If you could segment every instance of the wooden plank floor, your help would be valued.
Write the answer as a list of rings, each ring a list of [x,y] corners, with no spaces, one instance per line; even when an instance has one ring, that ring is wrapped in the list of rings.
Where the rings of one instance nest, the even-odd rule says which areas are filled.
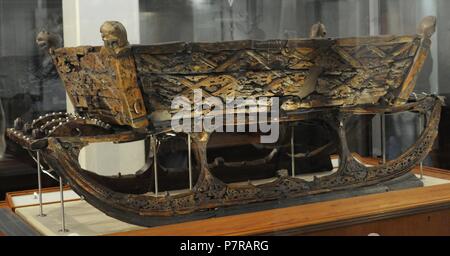
[[[338,223],[344,223],[390,218],[394,216],[404,216],[409,214],[429,211],[438,208],[450,208],[450,184],[440,185],[385,193],[311,204],[292,207],[210,219],[152,228],[129,232],[117,233],[111,235],[132,236],[169,236],[173,235],[188,236],[243,235],[279,234],[288,233],[293,230],[307,229],[318,225],[334,225]],[[427,167],[424,174],[435,175],[450,180],[450,172]],[[418,173],[418,168],[413,171]]]

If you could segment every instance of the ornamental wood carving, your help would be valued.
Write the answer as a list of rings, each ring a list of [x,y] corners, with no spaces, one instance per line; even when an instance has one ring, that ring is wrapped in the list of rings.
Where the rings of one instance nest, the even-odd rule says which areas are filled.
[[[426,96],[414,99],[410,98],[418,75],[427,56],[436,22],[435,17],[426,17],[420,26],[418,34],[409,36],[384,36],[331,39],[321,38],[327,33],[323,24],[316,24],[311,31],[311,39],[258,41],[240,41],[213,43],[172,43],[156,45],[129,45],[124,26],[117,22],[106,22],[101,29],[104,46],[50,49],[54,63],[64,83],[70,99],[76,109],[76,114],[52,113],[27,123],[20,119],[16,120],[15,127],[6,132],[10,138],[32,152],[40,151],[46,164],[66,179],[73,189],[93,205],[109,215],[134,224],[151,226],[215,216],[215,210],[228,207],[281,200],[373,185],[404,175],[427,156],[437,135],[442,100],[434,96]],[[243,152],[244,161],[232,161],[223,156],[211,159],[215,149],[212,133],[191,133],[195,180],[192,188],[178,193],[168,192],[157,194],[150,184],[157,174],[151,166],[156,166],[156,170],[163,173],[184,173],[186,169],[177,170],[158,161],[155,156],[167,157],[169,151],[181,147],[170,138],[171,128],[167,123],[175,112],[170,106],[174,98],[180,96],[192,99],[194,89],[201,89],[204,96],[215,96],[225,101],[227,97],[279,97],[282,111],[278,120],[282,129],[280,142],[258,149],[266,155],[262,157]],[[398,158],[381,165],[368,167],[356,160],[349,151],[345,131],[351,116],[384,113],[396,113],[405,111],[417,112],[426,116],[426,128],[414,145]],[[82,148],[92,143],[103,142],[123,143],[142,139],[148,140],[148,164],[133,177],[102,177],[80,167],[78,157]],[[288,134],[306,122],[311,122],[327,131],[329,142],[302,153],[289,156],[295,161],[311,159],[337,148],[340,161],[337,171],[309,180],[290,176],[286,164]],[[260,169],[276,174],[270,180],[257,184],[250,179],[244,184],[224,181],[214,170],[222,168],[241,170],[245,173]],[[245,139],[233,140],[225,139],[225,144],[243,146],[256,144],[251,136]],[[177,138],[184,142],[185,135],[178,134]]]

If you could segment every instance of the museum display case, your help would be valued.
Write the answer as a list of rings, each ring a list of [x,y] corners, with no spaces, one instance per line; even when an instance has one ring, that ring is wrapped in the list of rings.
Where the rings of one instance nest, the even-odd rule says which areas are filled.
[[[243,228],[250,215],[263,221],[269,213],[273,226],[260,227],[260,233],[235,229],[236,234],[325,234],[327,229],[308,229],[308,220],[286,215],[295,209],[311,213],[340,204],[341,219],[329,212],[329,221],[345,225],[373,221],[375,215],[382,219],[428,213],[443,214],[450,206],[444,192],[450,180],[444,170],[448,166],[446,128],[448,114],[445,95],[449,89],[446,82],[448,18],[445,12],[450,6],[446,1],[364,0],[292,0],[280,1],[258,0],[205,0],[59,1],[55,0],[21,1],[0,0],[0,38],[1,138],[0,164],[14,174],[13,162],[27,166],[32,171],[34,183],[31,187],[6,191],[6,202],[20,218],[44,234],[69,233],[74,227],[78,234],[125,234],[131,230],[140,230],[136,234],[162,234],[203,221],[220,225],[222,219],[235,219]],[[90,233],[82,226],[83,221],[110,224]],[[352,204],[365,205],[365,215],[358,215],[350,209]],[[427,190],[438,199],[430,203],[419,195]],[[280,228],[287,217],[297,220],[285,230]],[[81,212],[92,212],[91,220],[78,220]],[[78,225],[66,224],[65,215],[69,213]],[[371,200],[385,200],[386,208],[371,204]],[[228,234],[233,231],[217,228],[216,234]],[[352,216],[356,221],[344,222],[343,215]],[[405,202],[389,201],[404,196]]]

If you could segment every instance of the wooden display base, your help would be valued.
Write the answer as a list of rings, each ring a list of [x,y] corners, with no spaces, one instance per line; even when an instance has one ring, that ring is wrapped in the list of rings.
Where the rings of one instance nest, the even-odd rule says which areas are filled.
[[[61,209],[59,203],[44,205],[44,211],[45,217],[38,216],[39,210],[38,206],[26,207],[17,208],[15,212],[19,216],[26,221],[43,235],[50,236],[95,236],[112,234],[120,232],[129,232],[144,229],[144,227],[135,226],[110,217],[101,212],[86,202],[81,200],[74,200],[76,201],[65,202],[65,208],[66,226],[67,232],[61,232]]]
[[[347,235],[366,236],[371,234],[386,236],[439,235],[446,236],[450,235],[450,172],[431,168],[424,168],[424,187],[331,201],[239,215],[152,228],[137,231],[116,233],[111,235],[130,236],[168,236],[172,235],[187,236],[282,235],[331,235],[336,236]]]
[[[68,233],[58,233],[61,225],[59,203],[51,200],[44,207],[44,212],[48,215],[44,218],[37,216],[39,207],[34,203],[27,205],[16,206],[11,204],[19,201],[16,196],[26,196],[29,192],[9,193],[7,199],[10,208],[43,235],[120,235],[124,236],[183,235],[195,236],[224,235],[361,235],[365,236],[369,234],[390,235],[450,235],[450,172],[433,168],[424,168],[424,187],[336,200],[256,212],[171,225],[149,228],[134,226],[109,217],[99,211],[84,201],[74,198],[65,203]],[[418,174],[418,167],[413,171]]]

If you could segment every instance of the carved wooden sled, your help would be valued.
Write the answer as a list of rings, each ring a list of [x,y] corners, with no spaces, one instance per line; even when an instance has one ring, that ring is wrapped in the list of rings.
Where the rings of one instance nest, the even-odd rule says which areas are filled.
[[[232,206],[287,199],[373,185],[399,177],[407,173],[427,156],[437,135],[442,101],[433,95],[410,99],[418,75],[428,53],[436,22],[435,17],[427,17],[422,21],[417,36],[384,36],[338,39],[319,38],[296,40],[242,41],[215,43],[174,43],[144,46],[129,46],[126,37],[126,31],[119,22],[106,22],[101,28],[104,47],[81,47],[57,49],[50,51],[76,113],[52,113],[26,124],[18,118],[14,128],[7,131],[8,137],[31,151],[39,151],[48,166],[65,178],[73,189],[90,203],[107,214],[124,221],[145,226],[152,226],[214,216],[217,209]],[[147,182],[153,179],[157,171],[166,170],[157,161],[158,152],[173,132],[170,126],[170,118],[174,113],[171,107],[172,99],[181,95],[191,98],[193,89],[201,89],[204,94],[224,99],[231,96],[280,98],[281,113],[275,121],[283,128],[280,141],[269,146],[265,157],[236,161],[219,158],[208,159],[210,132],[191,133],[195,178],[193,188],[180,192],[155,195],[154,188]],[[397,159],[378,166],[366,166],[354,158],[347,146],[346,125],[351,116],[384,113],[396,113],[405,111],[418,112],[426,116],[426,128],[415,144]],[[148,164],[133,177],[102,177],[80,167],[78,157],[82,148],[92,143],[103,142],[123,143],[151,138]],[[302,154],[291,153],[287,160],[279,155],[286,154],[287,134],[305,121],[330,130],[330,143],[338,148],[339,166],[336,172],[309,181],[296,177],[294,166],[285,165],[291,159],[309,158],[329,149],[328,144]],[[268,172],[276,175],[270,180],[260,184],[237,184],[218,177],[212,169],[220,167],[232,169],[272,169]],[[127,183],[140,184],[137,189],[125,188]],[[252,145],[253,139],[240,142]],[[290,168],[292,175],[281,170]],[[272,164],[275,158],[282,164]]]

